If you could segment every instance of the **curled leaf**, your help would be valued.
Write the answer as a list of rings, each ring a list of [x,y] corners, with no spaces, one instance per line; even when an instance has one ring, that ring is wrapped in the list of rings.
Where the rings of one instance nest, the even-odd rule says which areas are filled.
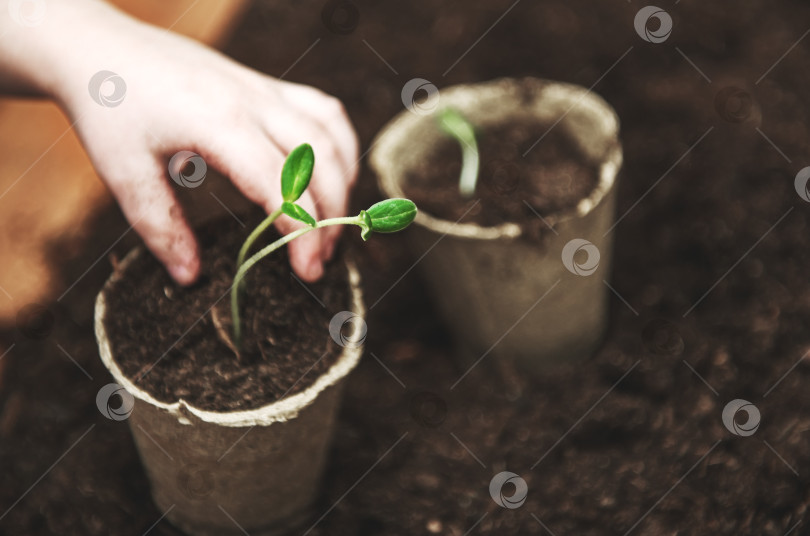
[[[468,198],[474,196],[479,173],[479,158],[474,126],[460,113],[452,108],[445,108],[438,114],[438,122],[441,129],[450,136],[456,139],[461,147],[463,160],[461,173],[459,181],[459,190],[463,198]]]
[[[297,204],[286,201],[282,203],[281,209],[283,213],[290,217],[313,227],[317,227],[317,222],[307,211]]]
[[[373,232],[386,233],[391,233],[399,231],[405,228],[415,219],[417,212],[417,207],[413,202],[407,199],[394,198],[385,200],[375,204],[366,211],[360,215],[365,218],[367,224]]]
[[[358,224],[361,228],[361,237],[365,242],[369,238],[372,232],[372,224],[371,219],[366,210],[362,210],[358,217],[359,222]]]
[[[281,179],[281,190],[284,202],[294,202],[298,200],[304,192],[308,186],[311,178],[314,166],[314,152],[310,145],[305,143],[297,147],[290,152],[286,159],[282,170]]]
[[[475,132],[473,126],[469,122],[460,112],[453,108],[448,107],[441,110],[438,116],[438,122],[443,131],[454,138],[468,142],[475,139]]]

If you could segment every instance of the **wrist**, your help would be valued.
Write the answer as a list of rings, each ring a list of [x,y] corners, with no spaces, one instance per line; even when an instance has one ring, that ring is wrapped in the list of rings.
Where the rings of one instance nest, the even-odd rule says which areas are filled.
[[[122,36],[133,32],[139,23],[107,4],[99,0],[49,0],[41,20],[31,26],[21,24],[12,17],[5,17],[0,23],[0,32],[5,32],[5,36],[0,44],[0,67],[10,81],[10,89],[29,94],[45,96],[53,99],[67,109],[88,97],[88,85],[93,75],[103,69],[115,70],[114,64],[122,55],[122,47],[118,45]],[[7,1],[0,0],[0,7],[8,13]]]

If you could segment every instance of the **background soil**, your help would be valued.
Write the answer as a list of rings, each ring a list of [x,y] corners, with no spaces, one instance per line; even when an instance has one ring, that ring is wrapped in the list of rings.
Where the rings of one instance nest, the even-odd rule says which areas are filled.
[[[808,163],[810,56],[806,40],[810,6],[800,2],[666,2],[660,5],[674,18],[673,34],[662,44],[645,43],[632,29],[637,2],[473,1],[355,2],[357,19],[335,23],[322,2],[303,0],[293,5],[257,3],[234,38],[228,52],[267,73],[318,86],[343,98],[367,148],[375,132],[403,106],[399,94],[405,82],[419,76],[440,86],[510,75],[533,75],[591,86],[616,108],[623,124],[625,164],[620,183],[613,288],[612,324],[602,349],[586,364],[532,382],[486,360],[452,390],[461,373],[451,362],[451,349],[400,236],[377,237],[359,249],[371,312],[365,360],[351,380],[322,493],[309,534],[770,534],[810,534],[806,517],[810,479],[810,400],[807,396],[810,302],[810,206],[794,192],[794,176]],[[83,242],[54,244],[52,260],[63,267],[65,296],[57,303],[30,306],[2,337],[14,345],[4,357],[0,405],[0,534],[177,535],[153,505],[126,424],[105,419],[94,405],[97,391],[111,380],[100,365],[92,334],[92,302],[110,268],[106,262],[92,263],[111,248],[120,255],[136,242],[119,213],[102,214]],[[731,435],[720,419],[725,404],[738,397],[755,403],[762,415],[760,428],[750,438]],[[526,479],[529,497],[519,509],[501,509],[488,494],[490,479],[505,469]],[[359,209],[378,197],[371,175],[364,169],[355,201]],[[213,179],[190,193],[190,205],[200,208]]]

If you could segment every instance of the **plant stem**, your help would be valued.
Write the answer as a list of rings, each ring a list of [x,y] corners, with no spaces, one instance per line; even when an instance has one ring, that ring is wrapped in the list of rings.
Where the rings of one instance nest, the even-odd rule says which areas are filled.
[[[474,195],[479,172],[479,159],[476,141],[474,137],[462,143],[463,160],[459,186],[460,194],[465,198],[469,198]]]
[[[248,270],[254,265],[266,256],[295,239],[313,230],[334,225],[340,225],[353,224],[362,226],[363,223],[358,216],[353,217],[347,217],[326,219],[317,223],[314,227],[310,226],[299,229],[280,238],[274,242],[264,247],[242,263],[241,263],[235,276],[231,288],[231,306],[234,340],[235,344],[238,348],[241,342],[241,329],[238,298],[239,300],[239,288]]]
[[[237,269],[244,263],[246,257],[252,246],[258,238],[282,213],[281,208],[278,208],[268,215],[249,235],[240,249],[237,260]]]
[[[474,195],[479,171],[479,158],[475,130],[471,123],[460,113],[452,108],[445,108],[438,115],[438,122],[441,129],[457,140],[462,151],[463,159],[459,185],[459,190],[462,197],[469,198]]]

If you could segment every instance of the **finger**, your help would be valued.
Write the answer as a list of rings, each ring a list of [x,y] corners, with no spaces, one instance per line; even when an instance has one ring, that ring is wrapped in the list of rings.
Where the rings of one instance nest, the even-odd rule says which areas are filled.
[[[213,143],[208,152],[203,155],[208,163],[229,177],[235,186],[251,201],[262,207],[268,214],[281,206],[282,198],[280,188],[280,175],[285,156],[280,149],[269,140],[264,132],[257,128],[255,129],[246,129],[242,135],[230,136]]]
[[[254,132],[249,136],[228,138],[212,153],[213,165],[229,176],[234,183],[247,198],[263,207],[268,214],[281,206],[280,175],[285,156],[280,148],[274,145],[263,132]],[[319,235],[322,231],[314,231],[295,240],[289,244],[290,261],[293,269],[299,277],[309,282],[319,279],[324,271],[320,258],[321,244]],[[283,215],[274,224],[283,235],[301,228],[306,225]],[[297,202],[315,218],[319,219],[319,213],[311,196],[306,192]]]
[[[276,121],[268,127],[269,133],[282,148],[289,151],[305,141],[312,145],[315,156],[315,164],[312,181],[309,190],[319,213],[322,218],[344,217],[347,211],[349,187],[344,170],[343,159],[337,145],[331,135],[318,124],[301,117],[288,120],[276,117]],[[338,238],[341,232],[341,226],[331,226],[322,231],[321,258],[325,260],[331,258]],[[282,129],[278,126],[281,122],[286,126]]]
[[[311,122],[317,125],[331,137],[340,154],[341,166],[341,179],[351,185],[355,184],[359,170],[359,142],[356,132],[346,111],[341,101],[334,97],[312,87],[293,83],[286,83],[281,86],[286,100],[294,107],[297,112],[309,118]]]
[[[313,183],[311,190],[319,211],[323,218],[334,218],[346,216],[348,207],[348,193],[346,184],[327,180],[321,180]],[[332,258],[339,238],[343,230],[343,226],[330,226],[322,230],[321,258],[325,261]]]
[[[140,178],[144,173],[144,169],[114,178],[108,178],[107,182],[128,221],[143,239],[149,249],[166,268],[175,281],[182,285],[190,285],[197,279],[200,269],[200,263],[197,242],[167,181],[165,168],[156,162],[148,166],[145,180]]]
[[[307,233],[288,244],[291,265],[296,274],[306,282],[315,282],[323,275],[322,248],[322,234],[325,230],[317,230]],[[304,223],[290,218],[285,215],[279,218],[274,225],[284,234],[306,227]],[[297,202],[301,206],[312,216],[317,220],[322,219],[309,192],[305,192]]]

